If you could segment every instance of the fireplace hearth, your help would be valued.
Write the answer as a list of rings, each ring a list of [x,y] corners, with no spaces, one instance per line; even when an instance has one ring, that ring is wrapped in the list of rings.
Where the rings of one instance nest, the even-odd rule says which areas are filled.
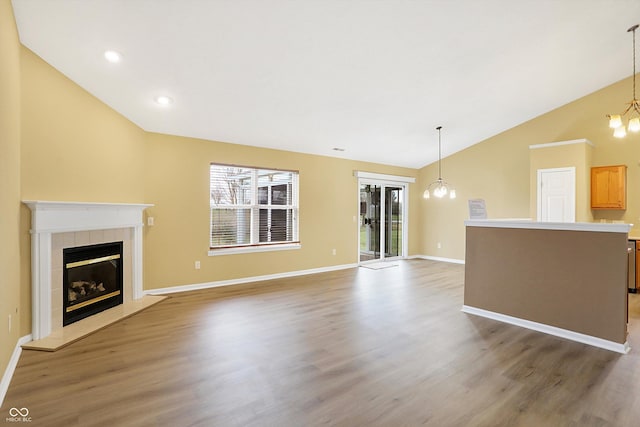
[[[123,303],[123,241],[68,248],[63,250],[64,275],[63,280],[63,325],[65,326],[87,317]]]

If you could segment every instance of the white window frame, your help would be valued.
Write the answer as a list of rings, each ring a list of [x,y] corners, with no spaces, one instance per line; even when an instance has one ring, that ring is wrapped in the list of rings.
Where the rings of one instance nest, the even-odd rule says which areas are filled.
[[[299,239],[299,172],[292,170],[282,170],[271,168],[261,167],[232,165],[217,163],[211,163],[210,168],[213,166],[221,166],[236,167],[251,170],[251,204],[247,205],[214,205],[210,198],[209,221],[209,242],[211,243],[212,224],[211,217],[212,210],[217,207],[228,209],[250,209],[251,213],[250,240],[250,244],[233,246],[210,247],[208,253],[209,256],[288,250],[300,249],[301,245]],[[293,172],[292,179],[291,204],[284,205],[260,204],[258,196],[259,191],[258,172],[265,170],[270,171]],[[291,241],[282,242],[259,242],[259,211],[266,208],[270,212],[274,209],[290,210],[293,214],[291,229],[292,238]],[[271,197],[271,192],[269,189],[268,194],[269,200]],[[208,177],[211,181],[211,172]]]

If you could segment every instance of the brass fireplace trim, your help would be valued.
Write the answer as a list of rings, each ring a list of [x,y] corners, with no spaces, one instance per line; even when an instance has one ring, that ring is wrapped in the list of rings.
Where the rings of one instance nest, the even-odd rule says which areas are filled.
[[[66,308],[66,312],[68,313],[73,311],[87,306],[112,297],[118,295],[122,292],[119,290],[103,295],[102,296],[91,299]]]
[[[85,260],[75,262],[66,264],[66,268],[68,269],[82,266],[89,265],[112,260],[120,259],[120,254],[115,254],[117,255],[113,255]]]

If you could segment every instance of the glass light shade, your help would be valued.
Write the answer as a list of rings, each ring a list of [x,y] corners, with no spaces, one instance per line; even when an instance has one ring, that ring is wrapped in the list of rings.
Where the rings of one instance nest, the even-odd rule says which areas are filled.
[[[448,191],[446,186],[441,184],[434,189],[434,196],[438,198],[440,198],[444,197],[447,193]]]
[[[635,118],[630,119],[628,125],[628,130],[632,132],[639,132],[640,130],[640,119],[639,117],[635,117]]]
[[[614,130],[613,136],[617,138],[622,138],[626,136],[626,131],[624,126],[620,126]]]
[[[428,189],[424,191],[423,196],[424,199],[429,199],[430,197],[430,193]]]
[[[451,189],[449,193],[451,199],[455,199],[456,197],[456,193],[455,189]]]
[[[612,128],[616,129],[622,126],[622,122],[621,117],[620,115],[610,115],[609,127]]]

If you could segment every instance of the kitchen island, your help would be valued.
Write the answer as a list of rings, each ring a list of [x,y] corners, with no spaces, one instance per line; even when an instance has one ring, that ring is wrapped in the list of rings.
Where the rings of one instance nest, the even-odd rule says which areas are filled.
[[[627,339],[627,239],[631,225],[600,223],[549,223],[526,220],[469,220],[465,222],[466,228],[465,283],[463,312],[494,319],[622,353],[630,351]]]

